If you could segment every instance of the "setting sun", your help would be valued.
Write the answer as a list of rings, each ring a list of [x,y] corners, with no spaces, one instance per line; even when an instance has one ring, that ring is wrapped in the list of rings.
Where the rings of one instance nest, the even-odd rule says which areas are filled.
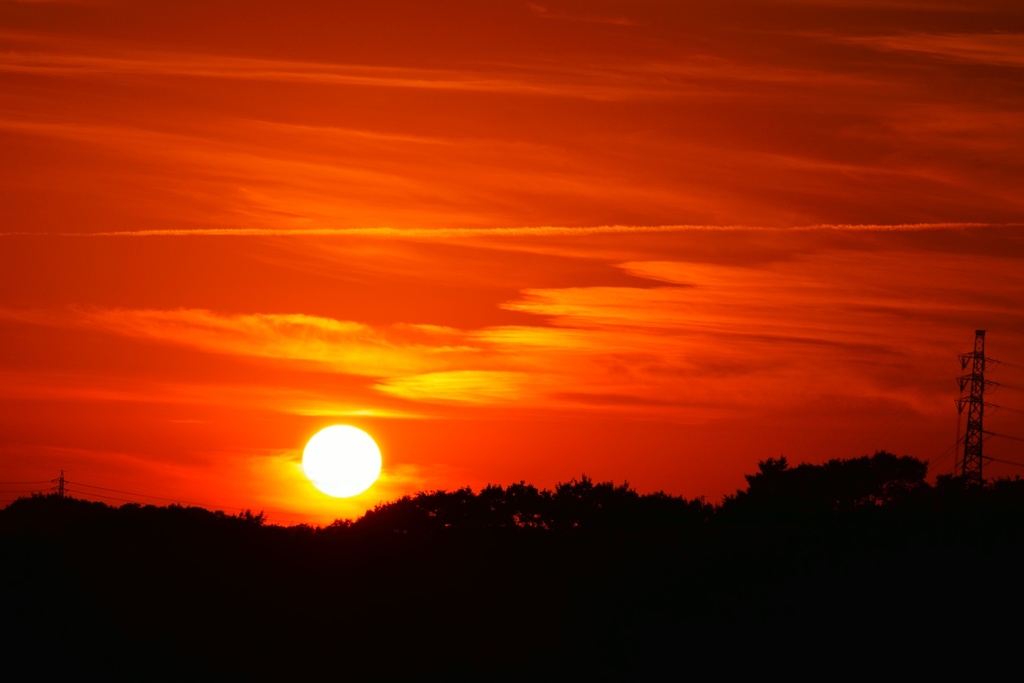
[[[316,488],[327,495],[341,498],[355,496],[367,490],[379,477],[382,466],[380,450],[370,435],[358,428],[346,425],[334,425],[321,430],[310,439],[304,450],[302,464],[305,474]]]

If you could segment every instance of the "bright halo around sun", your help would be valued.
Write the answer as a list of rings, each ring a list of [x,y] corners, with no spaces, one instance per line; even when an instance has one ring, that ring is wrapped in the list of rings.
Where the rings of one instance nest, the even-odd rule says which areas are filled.
[[[375,482],[381,473],[382,461],[379,448],[370,435],[358,428],[346,425],[335,425],[322,429],[308,441],[303,453],[302,466],[305,474],[316,488],[328,495],[335,497],[351,497],[364,492]]]

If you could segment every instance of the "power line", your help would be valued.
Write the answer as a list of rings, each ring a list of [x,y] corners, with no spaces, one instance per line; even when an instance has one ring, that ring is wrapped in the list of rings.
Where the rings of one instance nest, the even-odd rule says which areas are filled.
[[[985,359],[990,362],[1020,369],[1024,369],[1024,365],[1021,365],[992,358]]]
[[[75,492],[82,495],[119,501],[129,503],[148,504],[143,501],[138,500],[138,498],[150,498],[169,502],[173,504],[203,508],[211,510],[220,510],[233,508],[234,506],[205,504],[192,501],[185,501],[180,499],[155,496],[136,492],[113,489],[91,485],[80,482],[74,482],[68,481],[69,484],[137,497],[134,499],[127,499],[96,493],[77,490]]]
[[[85,492],[69,488],[66,488],[65,491],[71,493],[75,493],[93,498],[101,498],[109,500],[113,500],[126,503],[138,503],[136,501],[93,493]]]
[[[1001,463],[1020,467],[1024,467],[1024,463],[1022,463],[994,458],[986,456],[987,459],[992,461]]]
[[[97,498],[131,504],[138,504],[139,500],[134,500],[79,490],[73,488],[65,487],[65,493],[73,493],[88,498]],[[293,518],[283,518],[278,521],[293,526],[308,523],[299,521]],[[189,503],[188,505],[208,510],[217,510],[232,506],[219,506],[215,507]],[[4,491],[0,493],[37,493],[38,489],[33,491]],[[10,503],[19,499],[15,498],[0,498],[0,502],[6,503]],[[146,495],[144,494],[134,494],[130,492],[124,492],[130,495]],[[78,486],[90,486],[79,482]],[[280,511],[268,511],[264,510],[264,512],[270,512],[277,513]],[[92,488],[103,488],[93,486]]]
[[[105,491],[140,497],[151,498],[181,504],[195,505],[202,507],[214,507],[198,503],[190,502],[175,498],[169,498],[122,490],[108,488],[72,481],[68,481],[69,484]],[[99,494],[94,494],[98,496]]]
[[[1024,442],[1024,438],[1015,436],[1002,434],[989,431],[986,430],[986,434],[1003,438]]]
[[[212,505],[173,498],[169,498],[132,491],[103,487],[66,479],[54,479],[52,480],[45,480],[18,482],[0,482],[0,484],[29,484],[33,483],[50,484],[60,481],[65,485],[81,487],[122,494],[136,497],[136,499],[128,499],[65,487],[63,491],[76,493],[83,496],[113,500],[128,503],[145,503],[137,498],[147,498],[165,501],[178,504],[205,508],[214,510],[219,509],[229,509],[236,506]],[[22,490],[0,491],[0,493],[35,493],[37,490]]]
[[[997,382],[986,380],[986,384],[995,387],[996,389],[1003,388],[1009,389],[1011,390],[1024,392],[1024,388],[1013,385]]]
[[[209,510],[223,510],[236,508],[232,505],[214,505],[158,496],[137,492],[98,486],[75,481],[66,480],[66,484],[114,493],[118,493],[139,498],[148,498],[165,501],[177,504],[203,508]],[[136,499],[126,499],[87,491],[75,490],[74,492],[84,496],[107,499],[127,503],[144,503]],[[283,517],[282,521],[295,521],[288,518],[289,512],[274,509],[260,508],[265,513]]]
[[[87,499],[96,498],[124,503],[151,505],[140,499],[153,499],[191,507],[195,507],[213,511],[221,511],[233,509],[236,505],[214,505],[152,495],[138,492],[99,486],[65,479],[63,469],[59,477],[51,480],[16,481],[0,482],[9,485],[48,484],[51,492],[60,495],[74,493]],[[260,512],[266,515],[272,515],[278,520],[274,523],[279,526],[309,524],[305,521],[299,521],[294,518],[294,512],[274,509],[261,508]],[[42,493],[42,489],[29,489],[0,490],[0,495],[29,493],[33,494]],[[82,487],[134,497],[129,499],[71,487]],[[0,503],[12,503],[19,498],[0,498]]]
[[[1024,414],[1024,410],[1020,409],[1012,408],[995,404],[985,403],[985,406],[998,410]]]
[[[958,430],[958,435],[956,440],[949,446],[931,460],[929,460],[929,465],[937,467],[946,460],[947,457],[954,454],[957,448],[962,441],[962,439],[959,435],[959,428]],[[954,471],[956,462],[954,457]]]

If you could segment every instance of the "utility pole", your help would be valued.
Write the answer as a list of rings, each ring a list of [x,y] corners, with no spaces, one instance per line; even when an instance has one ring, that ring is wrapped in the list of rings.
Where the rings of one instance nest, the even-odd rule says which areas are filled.
[[[983,483],[982,467],[983,461],[983,433],[984,393],[985,381],[984,374],[986,358],[984,348],[985,330],[977,330],[973,353],[959,354],[962,370],[971,364],[971,373],[958,378],[961,394],[970,385],[970,396],[961,396],[956,402],[960,414],[967,406],[967,421],[961,470],[961,476],[968,482],[979,484]]]

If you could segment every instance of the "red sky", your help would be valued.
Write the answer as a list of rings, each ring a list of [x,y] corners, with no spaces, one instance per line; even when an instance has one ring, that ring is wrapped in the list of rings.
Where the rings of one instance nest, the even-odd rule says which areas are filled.
[[[526,481],[545,488],[581,475],[715,502],[742,487],[759,460],[784,455],[793,463],[868,455],[880,449],[929,460],[933,475],[954,470],[958,354],[972,349],[975,329],[986,329],[995,407],[986,413],[987,476],[1017,476],[1024,461],[1024,67],[1024,6],[1017,0],[756,0],[458,1],[0,0],[0,481],[46,481],[63,469],[79,492],[160,504],[177,501],[233,511],[264,509],[275,523],[326,523],[410,492]],[[334,500],[312,489],[298,465],[305,440],[329,423],[355,424],[377,438],[385,470],[377,486],[356,499]]]

